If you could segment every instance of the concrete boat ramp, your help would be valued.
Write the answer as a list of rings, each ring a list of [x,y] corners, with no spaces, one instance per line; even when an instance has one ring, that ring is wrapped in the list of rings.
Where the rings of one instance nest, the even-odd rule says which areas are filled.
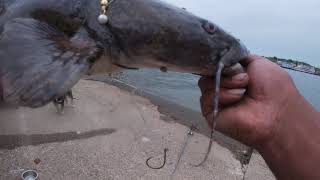
[[[39,109],[16,108],[1,106],[0,115],[1,124],[0,129],[0,180],[20,179],[21,172],[28,169],[35,169],[39,174],[39,179],[43,180],[50,179],[68,180],[107,179],[207,179],[226,180],[270,180],[274,178],[261,157],[254,152],[248,164],[244,164],[241,159],[232,151],[238,148],[227,148],[216,142],[207,162],[203,167],[195,167],[191,166],[202,159],[209,140],[205,133],[196,133],[191,137],[177,172],[172,176],[173,171],[189,128],[184,124],[179,123],[167,115],[159,112],[158,107],[145,98],[138,96],[114,86],[99,82],[83,80],[74,88],[75,101],[73,105],[68,104],[63,114],[59,115],[52,104]],[[165,166],[159,170],[150,169],[146,164],[146,160],[151,156],[150,165],[159,166],[163,161],[164,148],[168,148]],[[243,151],[243,157],[247,155],[246,147],[237,151]],[[224,137],[217,141],[224,141]],[[175,107],[170,107],[174,111]]]

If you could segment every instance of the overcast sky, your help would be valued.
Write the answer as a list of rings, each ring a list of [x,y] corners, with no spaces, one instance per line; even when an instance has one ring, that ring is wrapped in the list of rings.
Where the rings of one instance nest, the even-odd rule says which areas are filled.
[[[188,10],[219,25],[224,29],[241,39],[252,52],[260,55],[271,56],[275,56],[294,59],[301,60],[320,67],[320,0],[165,0],[180,7],[184,7]]]

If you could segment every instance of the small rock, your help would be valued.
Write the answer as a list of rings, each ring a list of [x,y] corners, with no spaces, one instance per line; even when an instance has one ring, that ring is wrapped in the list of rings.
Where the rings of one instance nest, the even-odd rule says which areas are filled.
[[[37,157],[34,161],[35,164],[37,165],[41,163],[41,160],[38,158]]]

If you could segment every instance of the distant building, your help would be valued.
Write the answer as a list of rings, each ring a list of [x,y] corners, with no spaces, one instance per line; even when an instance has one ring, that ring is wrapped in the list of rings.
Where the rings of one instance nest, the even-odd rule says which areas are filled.
[[[315,74],[316,72],[316,68],[315,67],[311,67],[310,69],[310,73]]]
[[[314,67],[303,64],[299,64],[296,68],[297,70],[310,73],[315,73],[316,71],[316,69]]]
[[[292,69],[296,67],[296,65],[292,63],[282,61],[280,62],[280,66],[283,66],[281,67]]]
[[[320,68],[317,68],[304,62],[302,62],[290,59],[285,59],[274,57],[266,57],[270,60],[275,63],[284,68],[290,69],[307,73],[313,74],[320,75]]]
[[[282,64],[282,62],[281,61],[273,60],[273,62],[281,66]]]

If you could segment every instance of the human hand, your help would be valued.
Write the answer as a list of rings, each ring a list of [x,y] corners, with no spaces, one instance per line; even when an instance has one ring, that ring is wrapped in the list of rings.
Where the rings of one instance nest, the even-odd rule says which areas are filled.
[[[286,108],[290,105],[290,99],[299,98],[300,95],[288,73],[275,64],[262,57],[252,55],[242,62],[246,69],[247,73],[239,74],[233,77],[226,77],[221,79],[220,111],[217,124],[217,130],[234,138],[248,145],[257,147],[269,140],[276,134],[280,126],[281,118]],[[213,77],[202,77],[199,81],[199,86],[202,92],[201,103],[202,112],[210,125],[213,118],[213,105],[214,87],[215,83]]]

